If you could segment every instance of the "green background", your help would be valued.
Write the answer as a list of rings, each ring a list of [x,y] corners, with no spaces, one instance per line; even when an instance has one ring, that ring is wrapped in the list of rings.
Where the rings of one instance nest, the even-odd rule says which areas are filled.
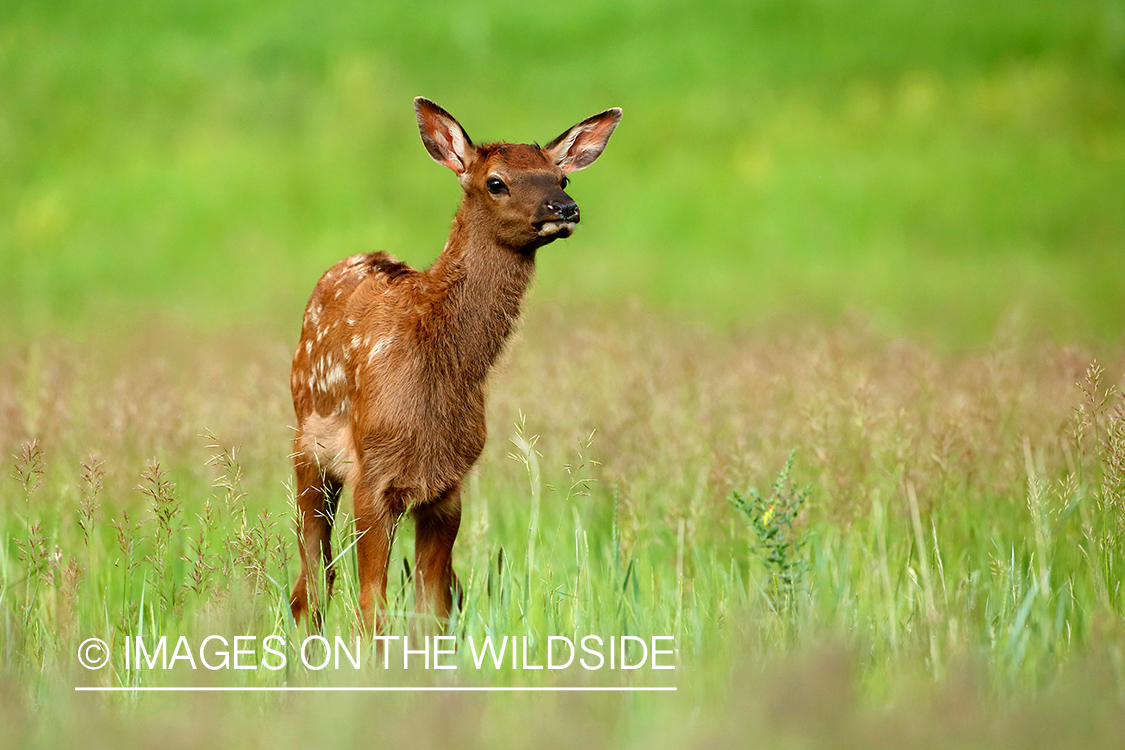
[[[624,120],[601,161],[572,181],[585,218],[576,236],[541,253],[537,297],[615,311],[634,298],[653,309],[726,326],[859,315],[888,333],[918,335],[959,347],[981,345],[1005,329],[1086,341],[1118,340],[1125,299],[1125,8],[1120,2],[745,0],[737,2],[571,2],[559,4],[208,1],[154,4],[108,0],[99,3],[17,2],[0,9],[0,316],[9,338],[54,331],[116,330],[164,316],[205,328],[250,324],[295,337],[301,308],[319,273],[337,259],[360,251],[386,250],[413,264],[427,266],[442,246],[460,194],[453,176],[430,161],[418,139],[410,98],[426,94],[454,113],[475,140],[546,141],[579,119],[610,106],[624,107]]]

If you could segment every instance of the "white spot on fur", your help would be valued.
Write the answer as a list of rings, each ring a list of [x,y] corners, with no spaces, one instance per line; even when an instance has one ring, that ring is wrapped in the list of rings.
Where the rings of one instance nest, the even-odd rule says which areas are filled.
[[[381,338],[372,345],[371,344],[368,354],[368,362],[372,363],[394,342],[394,336],[387,336],[382,338]]]
[[[325,378],[325,390],[331,389],[336,384],[345,382],[346,378],[346,374],[344,369],[341,365],[336,364],[327,371]]]
[[[306,311],[304,323],[308,326],[318,326],[321,312],[321,306],[318,302],[314,304],[310,304]]]

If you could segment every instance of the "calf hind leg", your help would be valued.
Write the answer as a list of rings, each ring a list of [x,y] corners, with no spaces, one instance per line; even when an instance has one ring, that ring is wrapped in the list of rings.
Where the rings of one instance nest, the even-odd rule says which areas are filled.
[[[299,550],[301,562],[301,572],[291,594],[290,603],[293,618],[299,623],[307,615],[312,629],[319,630],[322,622],[320,588],[322,577],[326,585],[325,603],[330,592],[335,572],[332,567],[331,533],[342,487],[341,483],[326,475],[313,457],[301,452],[299,446],[295,458],[296,489],[299,518]]]

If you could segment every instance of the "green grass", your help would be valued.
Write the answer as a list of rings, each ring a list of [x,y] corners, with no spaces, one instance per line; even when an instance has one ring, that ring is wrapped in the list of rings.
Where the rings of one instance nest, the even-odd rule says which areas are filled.
[[[455,673],[383,667],[368,643],[362,670],[306,670],[291,651],[286,671],[127,670],[122,659],[126,636],[185,636],[194,650],[208,634],[301,637],[287,617],[287,590],[296,572],[288,444],[287,347],[267,340],[179,341],[171,330],[130,354],[72,342],[37,341],[3,361],[0,405],[13,427],[2,435],[13,478],[0,484],[0,521],[7,541],[0,555],[0,627],[6,711],[35,746],[69,742],[119,716],[127,743],[205,718],[212,728],[186,733],[183,746],[201,746],[220,733],[252,736],[254,745],[319,735],[351,737],[370,730],[387,745],[416,734],[434,745],[449,731],[470,747],[554,732],[561,744],[586,735],[595,746],[675,746],[743,735],[815,746],[893,736],[985,746],[1027,746],[1026,727],[1053,724],[1053,736],[1112,747],[1125,691],[1120,580],[1125,428],[1115,387],[1125,369],[1121,350],[1106,350],[1108,373],[1087,367],[1089,354],[1050,345],[1001,345],[958,357],[851,326],[784,336],[766,332],[724,336],[654,318],[639,326],[540,305],[497,381],[489,416],[493,437],[466,486],[465,515],[454,558],[466,598],[450,629],[459,639]],[[532,700],[526,696],[383,696],[331,706],[314,696],[171,700],[165,696],[106,699],[72,693],[74,685],[371,685],[440,686],[673,685],[676,694]],[[532,663],[543,663],[550,635],[592,635],[676,636],[676,670],[665,672],[540,672],[473,666],[472,647],[487,635],[527,637]],[[336,531],[340,574],[324,632],[350,640],[359,633],[350,503],[345,499]],[[410,635],[412,530],[406,522],[390,565],[391,634]],[[79,642],[100,636],[114,649],[110,668],[89,673],[74,662]],[[946,726],[937,704],[960,710],[962,722]],[[780,560],[769,548],[781,528],[789,543]],[[787,482],[774,482],[793,450]],[[732,507],[733,494],[760,499]]]

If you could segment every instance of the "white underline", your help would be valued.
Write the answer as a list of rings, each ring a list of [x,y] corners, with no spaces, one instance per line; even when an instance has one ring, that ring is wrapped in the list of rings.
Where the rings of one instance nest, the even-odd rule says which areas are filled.
[[[139,687],[119,686],[97,687],[77,686],[73,689],[77,692],[676,692],[676,686],[641,687],[519,687],[437,686],[400,687],[380,686],[341,687],[331,686],[291,686],[257,687],[205,686]]]

